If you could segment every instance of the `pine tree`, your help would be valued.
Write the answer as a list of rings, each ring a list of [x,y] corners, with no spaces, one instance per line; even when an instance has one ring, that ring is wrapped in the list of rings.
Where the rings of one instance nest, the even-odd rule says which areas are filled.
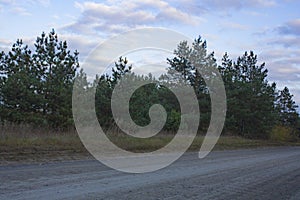
[[[238,132],[237,116],[235,115],[234,108],[238,107],[239,101],[236,97],[237,95],[237,90],[234,83],[234,78],[236,75],[233,64],[233,61],[228,57],[230,56],[226,53],[225,53],[222,59],[222,63],[218,68],[223,79],[223,80],[225,87],[227,99],[227,110],[224,129],[224,133],[229,132]]]
[[[96,96],[95,98],[96,102],[95,107],[96,105],[96,112],[98,119],[98,120],[102,127],[106,129],[114,128],[116,127],[114,121],[111,109],[111,98],[113,90],[117,83],[126,75],[131,73],[132,65],[128,65],[128,61],[127,58],[119,57],[118,61],[115,62],[115,66],[112,69],[112,75],[107,75],[109,74],[99,76],[97,75],[93,83],[93,87],[97,88],[96,89]]]
[[[115,66],[112,70],[112,76],[110,80],[110,83],[111,81],[113,88],[116,83],[125,75],[129,73],[131,73],[132,65],[128,65],[128,61],[127,58],[119,57],[119,59],[116,63],[115,61]]]
[[[2,83],[1,91],[3,107],[1,114],[3,118],[9,121],[17,123],[29,123],[40,124],[42,120],[39,111],[41,107],[40,101],[40,97],[38,93],[39,86],[38,83],[35,69],[32,65],[32,59],[31,52],[28,47],[29,46],[23,44],[22,40],[18,40],[13,45],[12,49],[4,59],[4,66],[2,63],[2,74],[4,74],[1,79],[1,85]]]
[[[193,77],[193,73],[194,67],[190,62],[190,61],[192,50],[188,45],[187,41],[184,41],[180,42],[177,48],[174,52],[175,57],[172,59],[167,58],[167,60],[170,66],[168,69],[168,75],[172,80],[173,78],[173,82],[181,82],[188,83],[192,84],[194,78]]]
[[[45,33],[41,33],[41,37],[38,37],[35,44],[35,52],[33,56],[34,60],[35,68],[43,74],[40,78],[42,86],[42,92],[44,97],[43,112],[46,117],[48,122],[50,126],[55,127],[66,127],[72,125],[73,121],[72,118],[72,109],[71,105],[72,95],[72,89],[77,69],[79,68],[78,55],[79,54],[76,50],[72,55],[69,49],[66,41],[59,41],[57,35],[53,29],[47,36]]]
[[[192,47],[189,46],[186,41],[180,42],[176,50],[174,50],[174,55],[175,55],[173,59],[167,59],[170,66],[169,66],[167,74],[160,78],[165,81],[177,82],[182,82],[190,84],[193,87],[198,99],[201,113],[200,130],[204,131],[208,127],[210,120],[210,101],[209,92],[205,82],[205,80],[212,80],[214,76],[211,70],[212,67],[217,68],[216,60],[214,57],[214,53],[208,53],[206,41],[203,41],[200,36],[192,42]]]
[[[295,127],[297,123],[298,117],[297,109],[298,107],[293,99],[293,95],[291,95],[289,90],[287,87],[283,87],[285,88],[281,91],[279,91],[279,94],[277,98],[276,107],[278,111],[279,117],[279,123],[283,126],[287,126],[292,128],[296,128]]]
[[[254,138],[268,138],[269,132],[274,125],[275,121],[275,112],[274,108],[276,85],[275,83],[269,84],[266,78],[268,71],[265,67],[265,64],[257,65],[257,56],[251,50],[250,53],[246,52],[243,56],[239,57],[236,62],[232,63],[227,54],[224,55],[223,60],[223,64],[219,68],[221,71],[226,86],[228,105],[227,126],[243,136]]]

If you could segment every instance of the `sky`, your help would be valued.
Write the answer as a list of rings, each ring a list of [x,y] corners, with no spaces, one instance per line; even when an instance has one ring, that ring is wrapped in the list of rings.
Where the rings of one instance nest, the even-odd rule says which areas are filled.
[[[207,43],[209,52],[214,51],[218,63],[221,63],[221,59],[226,51],[234,61],[246,51],[253,50],[258,56],[258,64],[266,62],[266,67],[269,71],[268,81],[276,81],[279,90],[286,85],[294,96],[296,103],[300,105],[300,1],[296,0],[175,0],[134,0],[76,1],[68,0],[64,1],[54,0],[0,0],[0,51],[8,52],[13,43],[19,38],[32,47],[36,38],[43,32],[49,33],[54,28],[61,40],[67,40],[69,47],[74,52],[76,48],[80,53],[80,59],[82,63],[92,49],[104,41],[112,37],[135,28],[150,27],[160,27],[177,31],[191,38],[196,38],[200,35]],[[148,59],[137,54],[132,58]]]

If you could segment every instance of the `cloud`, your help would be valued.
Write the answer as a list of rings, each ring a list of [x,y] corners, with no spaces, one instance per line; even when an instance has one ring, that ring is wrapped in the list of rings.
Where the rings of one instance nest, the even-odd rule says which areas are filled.
[[[103,33],[110,34],[119,33],[134,28],[143,26],[159,26],[162,24],[166,25],[175,24],[184,24],[195,25],[201,22],[200,18],[185,12],[170,4],[166,1],[161,0],[153,1],[148,0],[144,1],[131,0],[127,1],[115,1],[111,0],[109,1],[104,1],[103,3],[87,2],[80,3],[76,1],[75,7],[81,10],[81,16],[73,23],[65,26],[65,30],[67,30],[78,33],[91,34],[99,34]]]
[[[275,81],[277,86],[277,89],[283,89],[286,85],[290,90],[293,95],[294,95],[294,99],[299,105],[300,99],[300,58],[297,57],[299,56],[294,55],[286,56],[282,50],[282,52],[278,51],[272,55],[270,55],[270,59],[266,61],[266,67],[269,71],[269,74],[268,79],[271,81]]]
[[[43,6],[46,7],[50,6],[51,2],[51,0],[27,0],[25,2],[27,1],[28,3],[33,4],[33,5],[38,3],[38,4]]]
[[[81,34],[92,34],[99,35],[107,34],[109,35],[126,31],[130,29],[142,26],[162,26],[166,27],[179,24],[186,25],[200,25],[204,20],[205,14],[216,12],[223,15],[225,11],[229,13],[234,10],[238,10],[263,7],[270,7],[278,4],[273,0],[250,0],[246,1],[240,0],[229,0],[225,1],[221,0],[204,0],[200,1],[192,0],[155,0],[157,1],[149,0],[140,1],[138,0],[107,0],[98,3],[89,1],[81,2],[75,2],[75,7],[81,11],[80,17],[73,22],[65,26],[65,30],[67,30]],[[228,23],[227,25],[234,29],[245,30],[249,28],[244,25],[235,23]]]
[[[0,4],[8,6],[19,5],[24,4],[22,5],[31,4],[39,4],[45,6],[49,6],[50,4],[50,0],[25,0],[21,1],[17,0],[0,0]]]
[[[277,48],[283,47],[285,48],[281,51],[285,51],[288,49],[299,49],[300,47],[300,17],[299,19],[295,19],[287,22],[282,25],[279,26],[274,28],[269,28],[265,30],[262,34],[256,33],[256,34],[261,36],[265,36],[272,33],[272,36],[268,38],[264,38],[263,42],[268,46],[276,47]]]
[[[201,1],[195,0],[164,0],[179,10],[190,15],[193,15],[197,17],[203,17],[208,14],[215,14],[219,15],[223,17],[226,16],[230,16],[232,12],[235,12],[243,10],[247,11],[248,10],[252,8],[256,9],[259,8],[273,7],[277,5],[277,2],[274,0],[246,0],[248,1],[242,0],[202,0]],[[257,17],[258,13],[258,12],[254,13]]]
[[[274,0],[249,0],[245,2],[246,7],[247,6],[258,7],[273,7],[277,5],[278,5],[276,1]]]
[[[15,1],[13,0],[0,0],[0,4],[5,5],[13,4]]]
[[[222,22],[221,24],[222,30],[235,30],[233,31],[238,30],[243,31],[251,29],[250,28],[250,27],[246,25],[238,23],[227,21],[226,22]]]
[[[12,42],[8,40],[2,39],[0,37],[0,53],[2,51],[6,52],[9,51],[12,44]]]
[[[91,50],[93,50],[96,46],[97,45],[102,42],[101,38],[92,38],[81,35],[68,33],[57,33],[59,38],[59,40],[66,40],[68,44],[69,49],[72,51],[78,50],[80,54],[80,57],[83,56],[83,58],[89,54]]]
[[[22,7],[16,6],[15,8],[14,6],[11,10],[11,12],[16,13],[14,14],[18,14],[24,16],[29,16],[32,14],[26,10],[26,9]]]
[[[293,35],[300,36],[300,18],[292,20],[288,22],[287,22],[284,24],[276,28],[275,31],[276,31],[280,34],[285,35]]]
[[[266,61],[267,65],[270,70],[271,77],[282,85],[284,84],[289,85],[293,85],[294,89],[298,89],[300,94],[300,88],[299,84],[296,88],[296,81],[298,84],[300,77],[300,48],[300,19],[296,19],[289,21],[278,27],[269,29],[268,33],[273,33],[271,38],[264,38],[260,42],[266,44],[263,46],[267,49],[262,55]],[[297,97],[300,99],[300,95]]]
[[[287,48],[294,47],[298,47],[299,49],[300,45],[300,39],[299,37],[289,36],[284,36],[286,37],[281,36],[281,37],[271,39],[266,43],[273,46],[276,45],[280,45]]]
[[[32,14],[27,10],[28,6],[37,4],[46,7],[50,5],[50,0],[25,0],[21,1],[15,0],[0,0],[0,12],[4,11],[2,10],[7,10],[12,13],[24,16],[28,16]]]
[[[300,75],[300,59],[299,55],[300,51],[299,49],[293,49],[277,48],[273,48],[262,52],[259,56],[259,59],[264,60],[262,61],[266,62],[266,67],[269,71],[269,78],[274,81],[283,83],[286,82],[291,82],[299,81]]]
[[[240,0],[225,0],[227,1],[221,0],[204,0],[200,1],[192,0],[194,1],[189,1],[190,8],[192,6],[196,8],[200,8],[203,12],[204,10],[209,11],[215,11],[220,12],[220,11],[224,12],[235,10],[240,10],[252,8],[271,7],[275,6],[277,5],[276,1],[272,0],[246,0],[248,1]]]
[[[176,8],[170,7],[172,8],[167,9],[162,12],[161,12],[156,16],[156,20],[161,21],[165,21],[174,23],[178,22],[176,23],[180,22],[184,24],[197,25],[200,20],[199,21],[192,19],[196,17],[193,17],[188,14],[178,10]]]
[[[282,82],[290,82],[299,81],[300,73],[300,68],[289,64],[293,62],[287,59],[285,60],[277,61],[273,62],[269,62],[267,66],[271,74],[271,78],[274,80]]]
[[[260,56],[266,62],[266,66],[269,71],[269,79],[276,82],[278,89],[282,89],[287,85],[293,95],[294,94],[294,99],[298,104],[300,101],[300,56],[299,58],[300,52],[299,48],[300,46],[300,34],[297,33],[298,20],[292,20],[285,23],[279,27],[273,28],[268,28],[268,29],[263,36],[264,36],[257,45],[261,45],[264,50]]]

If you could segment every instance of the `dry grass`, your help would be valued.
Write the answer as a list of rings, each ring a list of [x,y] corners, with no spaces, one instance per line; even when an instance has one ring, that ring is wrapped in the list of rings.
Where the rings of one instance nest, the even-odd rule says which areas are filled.
[[[50,129],[44,128],[34,127],[23,125],[8,125],[4,126],[0,126],[0,163],[5,163],[17,161],[31,161],[29,162],[40,161],[44,162],[47,161],[71,159],[76,157],[80,157],[87,156],[88,154],[81,142],[78,136],[74,130],[64,131],[54,131]]]
[[[54,131],[50,129],[44,128],[25,126],[15,126],[9,125],[11,126],[0,126],[0,148],[1,152],[18,151],[22,151],[31,150],[35,151],[44,150],[52,150],[56,151],[61,150],[70,150],[74,149],[75,150],[78,148],[83,147],[75,131],[76,130],[60,131]]]
[[[63,132],[59,131],[52,131],[48,129],[34,128],[26,126],[6,126],[4,127],[0,127],[0,163],[27,161],[34,162],[46,162],[55,160],[78,159],[89,157],[89,155],[84,147],[75,131],[76,130],[71,130]],[[135,152],[150,152],[158,149],[168,144],[172,139],[174,135],[167,134],[146,139],[141,139],[114,134],[108,134],[108,136],[115,144],[124,149]],[[251,140],[239,137],[229,136],[225,136],[220,138],[214,150],[219,150],[262,147],[271,146],[294,145],[300,145],[299,141],[290,142],[286,141]],[[188,151],[199,151],[204,138],[203,136],[197,136]]]

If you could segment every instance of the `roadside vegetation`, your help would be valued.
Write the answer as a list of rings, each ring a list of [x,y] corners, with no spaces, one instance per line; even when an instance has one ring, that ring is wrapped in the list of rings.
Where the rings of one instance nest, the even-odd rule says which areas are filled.
[[[40,163],[64,160],[89,159],[92,157],[83,146],[75,130],[61,131],[46,130],[27,126],[11,126],[7,127],[1,127],[0,136],[0,164],[27,163]],[[221,136],[218,142],[214,148],[214,150],[229,150],[253,148],[271,147],[280,146],[296,146],[300,145],[300,140],[281,140],[249,139],[238,136]],[[139,139],[118,134],[113,133],[109,133],[108,136],[115,144],[124,149],[134,152],[150,152],[159,149],[169,143],[175,135],[165,134],[147,139]],[[199,151],[204,138],[204,136],[198,135],[194,140],[188,151]]]
[[[197,97],[201,113],[198,135],[189,150],[199,150],[210,121],[210,102],[209,91],[202,76],[198,69],[205,71],[210,66],[218,68],[225,84],[227,99],[227,114],[222,136],[215,149],[228,149],[284,145],[299,145],[299,137],[300,122],[297,110],[297,106],[288,88],[278,89],[275,82],[268,82],[268,71],[264,63],[259,63],[258,58],[253,51],[245,52],[235,60],[231,59],[226,52],[218,65],[213,52],[207,52],[207,42],[200,37],[194,40],[193,44],[189,44],[185,41],[180,40],[172,58],[167,58],[167,73],[157,77],[151,75],[143,76],[132,73],[132,67],[126,58],[120,57],[109,75],[96,76],[94,82],[88,82],[85,72],[79,66],[79,53],[70,51],[66,41],[60,41],[53,29],[49,34],[42,33],[36,40],[34,44],[34,49],[30,49],[21,39],[16,41],[9,52],[0,52],[0,156],[1,160],[16,160],[31,155],[46,154],[53,151],[52,156],[58,155],[63,152],[69,155],[79,154],[88,155],[76,134],[72,114],[72,91],[75,78],[80,79],[84,90],[96,89],[95,104],[98,120],[110,139],[122,148],[132,151],[152,151],[167,144],[173,137],[179,127],[181,114],[179,104],[174,94],[162,84],[176,87],[176,83],[183,82],[192,86]],[[143,126],[149,124],[150,120],[148,113],[151,106],[157,103],[162,105],[167,112],[167,122],[158,136],[147,139],[138,139],[124,135],[116,125],[116,119],[113,118],[110,104],[112,92],[117,83],[125,76],[137,81],[150,80],[154,83],[142,87],[135,91],[130,101],[129,109],[132,117],[136,124]],[[206,72],[207,79],[213,80],[215,74]]]

